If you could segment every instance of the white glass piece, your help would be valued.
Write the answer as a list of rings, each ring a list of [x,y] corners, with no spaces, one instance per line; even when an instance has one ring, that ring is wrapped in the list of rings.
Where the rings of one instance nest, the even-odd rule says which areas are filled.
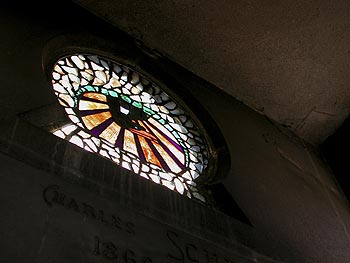
[[[60,79],[61,75],[59,73],[55,72],[53,72],[52,75],[53,79],[58,80]]]
[[[74,63],[78,68],[82,70],[83,68],[84,70],[84,62],[77,56],[72,56],[71,58]]]
[[[73,124],[69,124],[65,126],[60,129],[67,135],[71,134],[72,132],[76,130],[78,126],[77,126]]]
[[[127,73],[124,72],[122,76],[121,77],[122,80],[127,81]]]
[[[148,166],[144,164],[142,164],[141,168],[143,172],[149,172],[150,169],[149,166]]]
[[[91,136],[91,135],[82,130],[81,129],[78,133],[78,135],[85,139],[88,138],[92,137]]]
[[[160,184],[160,177],[156,175],[152,174],[148,174],[148,175],[151,179],[152,181],[158,184]]]
[[[132,163],[132,168],[135,173],[138,173],[139,171],[139,167],[137,165],[133,164]]]
[[[91,67],[92,65],[93,70],[103,70],[103,67],[102,67],[98,65],[93,62],[91,62]]]
[[[58,131],[53,132],[54,135],[63,139],[65,139],[66,135],[60,130],[56,130]]]
[[[73,66],[69,60],[68,59],[64,60],[66,61],[66,63],[69,67],[73,67]]]
[[[190,160],[194,162],[198,162],[198,159],[191,153],[190,154],[189,152]]]
[[[193,179],[194,180],[199,177],[199,174],[195,171],[194,170],[190,171],[190,172]]]
[[[154,103],[154,99],[147,93],[142,93],[141,96],[141,101],[144,103]]]
[[[71,74],[68,74],[69,78],[72,82],[75,82],[79,84],[80,83],[80,79],[75,75]]]
[[[192,178],[189,172],[187,170],[183,175],[182,173],[182,177],[188,180],[192,180]]]
[[[95,77],[93,75],[88,73],[89,72],[83,71],[81,71],[81,75],[84,76],[82,77],[90,81],[91,80]]]
[[[84,148],[84,150],[91,152],[93,152],[93,150],[89,147],[86,145]]]
[[[112,151],[110,151],[109,154],[115,158],[120,158],[120,154],[118,153],[114,150]]]
[[[124,87],[123,86],[122,90],[124,94],[129,95],[131,94],[129,90]]]
[[[67,75],[63,76],[61,81],[60,81],[62,85],[63,86],[68,89],[72,89],[72,84],[71,86],[70,81]]]
[[[122,165],[122,167],[127,169],[130,170],[131,170],[131,168],[130,163],[123,161],[121,165]]]
[[[67,94],[59,94],[58,97],[62,100],[59,100],[59,102],[61,105],[66,107],[66,105],[63,105],[62,102],[63,100],[69,107],[73,107],[74,105],[74,100]]]
[[[54,84],[53,85],[53,89],[58,92],[61,93],[67,93],[66,89],[64,87],[57,83],[56,83]]]
[[[127,155],[123,155],[123,160],[129,162],[131,162],[130,156],[129,158]]]
[[[80,122],[79,118],[74,115],[68,115],[68,116],[72,122],[76,124]]]
[[[170,190],[174,190],[175,188],[175,184],[173,182],[165,181],[167,180],[162,180],[162,185],[163,185],[170,189]]]
[[[139,95],[133,95],[129,97],[135,101],[140,102],[141,102],[141,99]]]
[[[137,86],[135,87],[141,91],[143,91],[143,85],[140,83],[136,85]]]
[[[134,87],[131,88],[131,92],[132,94],[136,94],[136,95],[140,93],[141,92],[138,88]]]
[[[82,148],[84,147],[84,145],[82,139],[76,135],[74,135],[70,138],[69,142],[70,142]]]
[[[177,178],[175,178],[174,181],[175,187],[177,191],[181,194],[183,194],[185,189],[184,190],[184,186],[182,182]]]
[[[160,106],[159,108],[161,112],[165,113],[166,114],[170,113],[169,112],[164,106]]]
[[[151,109],[156,112],[159,112],[159,107],[157,105],[153,104],[151,104]]]
[[[170,123],[171,126],[176,130],[183,133],[187,133],[188,131],[184,126],[174,123]]]
[[[169,173],[159,172],[159,176],[164,179],[170,181],[173,179],[173,175],[172,177]]]
[[[107,151],[102,149],[99,151],[99,154],[109,159],[110,159],[110,156],[109,156]]]
[[[78,70],[75,68],[64,66],[62,66],[63,70],[65,70],[67,72],[76,76],[78,76]]]
[[[69,108],[65,108],[66,113],[69,114],[73,114],[74,115],[75,114],[73,110],[74,109]]]
[[[142,177],[147,178],[145,179],[150,179],[146,173],[141,172],[140,175]]]
[[[106,72],[100,71],[95,71],[95,73],[96,77],[100,79],[105,84],[107,81],[107,77],[105,73]]]
[[[95,152],[99,151],[98,150],[96,146],[92,141],[93,140],[87,139],[85,139],[84,142]]]
[[[95,144],[98,148],[99,147],[101,143],[101,140],[95,137],[91,137],[91,139]]]
[[[55,71],[62,75],[65,74],[61,68],[60,66],[56,65],[54,68]]]
[[[120,107],[120,112],[126,115],[128,115],[129,111],[129,110],[121,106]]]

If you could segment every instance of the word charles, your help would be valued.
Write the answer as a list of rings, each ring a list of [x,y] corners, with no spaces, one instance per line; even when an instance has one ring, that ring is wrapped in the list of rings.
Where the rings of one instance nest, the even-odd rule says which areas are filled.
[[[102,224],[107,225],[116,229],[120,231],[124,231],[131,236],[135,236],[135,226],[132,222],[124,221],[119,217],[113,214],[107,214],[104,210],[98,209],[87,203],[81,201],[71,196],[67,196],[60,188],[58,185],[50,185],[45,187],[43,191],[43,198],[46,203],[49,207],[53,207],[55,205],[59,205],[89,218],[93,219]]]

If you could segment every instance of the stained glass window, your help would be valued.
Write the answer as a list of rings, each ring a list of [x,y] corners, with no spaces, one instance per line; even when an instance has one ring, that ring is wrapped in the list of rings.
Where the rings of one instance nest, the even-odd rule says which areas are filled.
[[[95,55],[81,54],[75,54],[61,59],[55,64],[52,74],[52,86],[59,102],[64,108],[71,122],[56,130],[52,131],[55,135],[71,142],[88,151],[96,153],[141,176],[177,192],[200,200],[205,202],[205,198],[198,192],[195,181],[208,166],[208,146],[199,129],[186,110],[162,88],[149,78],[125,65]]]

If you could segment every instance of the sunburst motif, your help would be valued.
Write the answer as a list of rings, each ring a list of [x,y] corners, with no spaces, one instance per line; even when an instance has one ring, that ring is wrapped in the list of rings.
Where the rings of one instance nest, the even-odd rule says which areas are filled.
[[[204,197],[199,194],[194,181],[208,165],[208,152],[207,145],[199,130],[184,109],[156,84],[145,77],[127,67],[97,56],[80,54],[62,58],[56,63],[52,76],[53,88],[59,102],[65,109],[72,122],[52,133],[63,138],[89,151],[97,153],[105,157],[143,177],[165,186],[182,194],[205,201]]]

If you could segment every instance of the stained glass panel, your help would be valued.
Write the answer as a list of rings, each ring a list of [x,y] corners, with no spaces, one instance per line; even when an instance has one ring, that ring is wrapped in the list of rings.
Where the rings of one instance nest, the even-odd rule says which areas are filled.
[[[208,167],[208,146],[195,123],[187,112],[159,86],[148,78],[126,66],[94,55],[75,54],[61,59],[55,64],[52,76],[53,89],[60,104],[64,107],[67,114],[72,122],[52,132],[57,136],[67,140],[88,151],[96,153],[141,176],[170,189],[205,202],[204,198],[197,190],[195,180]]]

